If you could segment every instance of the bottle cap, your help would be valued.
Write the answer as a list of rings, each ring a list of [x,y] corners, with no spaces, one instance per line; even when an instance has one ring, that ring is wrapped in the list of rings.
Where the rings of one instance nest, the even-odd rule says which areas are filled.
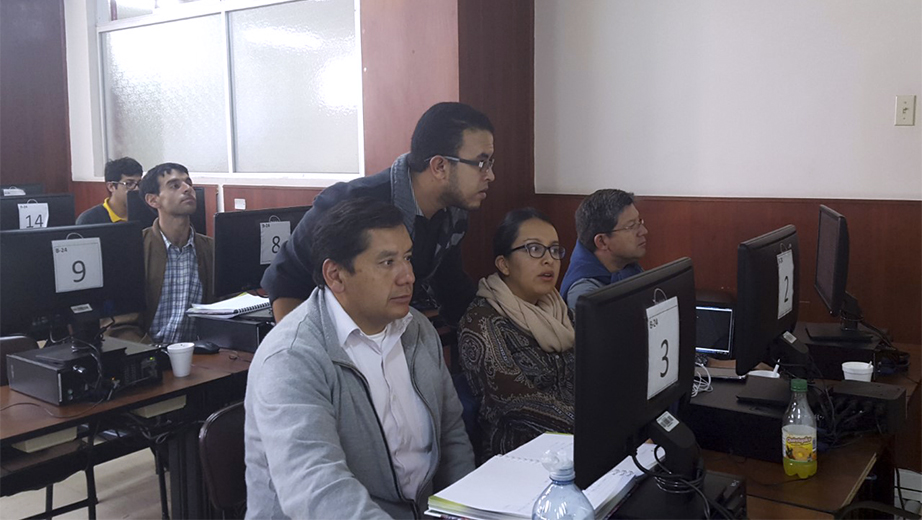
[[[803,379],[796,378],[791,380],[791,390],[795,392],[806,392],[808,386],[807,381]]]
[[[575,473],[572,455],[565,450],[555,451],[549,450],[541,457],[541,462],[545,469],[549,471],[551,479],[559,481],[570,481],[575,479]]]

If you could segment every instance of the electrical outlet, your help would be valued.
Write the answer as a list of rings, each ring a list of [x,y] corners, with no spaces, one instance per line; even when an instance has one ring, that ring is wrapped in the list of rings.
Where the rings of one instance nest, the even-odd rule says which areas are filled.
[[[896,95],[895,119],[894,124],[896,126],[914,126],[915,103],[916,97],[915,95]]]
[[[234,201],[234,209],[237,210],[246,210],[246,200],[241,198],[235,198]]]

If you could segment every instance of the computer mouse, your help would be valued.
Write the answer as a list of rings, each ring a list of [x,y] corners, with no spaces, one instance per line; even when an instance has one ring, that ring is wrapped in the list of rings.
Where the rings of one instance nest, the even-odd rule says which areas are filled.
[[[193,354],[216,354],[220,351],[221,347],[210,341],[195,341]]]

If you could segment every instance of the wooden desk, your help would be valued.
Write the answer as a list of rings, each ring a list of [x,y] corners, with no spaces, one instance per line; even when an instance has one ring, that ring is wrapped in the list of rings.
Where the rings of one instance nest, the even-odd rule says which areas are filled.
[[[0,447],[82,424],[96,424],[136,408],[183,395],[187,396],[186,409],[196,418],[202,420],[229,400],[240,399],[245,387],[245,375],[254,354],[241,352],[222,351],[213,355],[194,355],[191,375],[181,378],[174,377],[171,371],[164,371],[162,384],[127,389],[116,395],[112,400],[100,403],[80,403],[59,407],[11,390],[6,386],[0,388]],[[208,507],[200,474],[197,451],[198,423],[170,434],[169,442],[170,468],[170,484],[172,492],[172,518],[203,518]],[[3,478],[16,476],[4,473]]]
[[[711,470],[744,476],[747,481],[747,497],[751,518],[781,518],[788,514],[801,518],[826,518],[850,503],[876,465],[881,464],[876,472],[882,483],[882,490],[890,489],[887,499],[892,501],[892,475],[895,462],[905,466],[905,453],[900,443],[905,443],[911,457],[911,446],[919,450],[919,433],[920,401],[919,382],[922,377],[922,359],[919,345],[898,344],[897,348],[910,353],[910,371],[905,373],[881,377],[877,381],[905,388],[908,409],[907,420],[894,441],[894,436],[867,435],[850,444],[819,455],[817,475],[804,480],[786,476],[780,464],[754,459],[743,458],[708,450],[702,450],[706,467]],[[894,446],[900,460],[895,461]]]

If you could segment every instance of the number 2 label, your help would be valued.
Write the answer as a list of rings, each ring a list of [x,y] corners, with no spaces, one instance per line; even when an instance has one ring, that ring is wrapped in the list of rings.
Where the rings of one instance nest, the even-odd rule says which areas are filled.
[[[271,221],[260,223],[260,265],[269,265],[272,261],[284,243],[289,239],[291,230],[290,222],[286,221]]]
[[[103,273],[100,238],[96,237],[52,241],[52,246],[54,266],[55,286],[56,293],[70,292],[87,289],[103,287]]]
[[[777,255],[779,288],[778,289],[778,319],[782,318],[793,310],[793,304],[795,297],[793,284],[794,274],[793,252],[789,250]]]
[[[646,314],[648,333],[648,360],[647,399],[650,399],[678,380],[679,330],[678,297],[673,297],[646,309]]]

